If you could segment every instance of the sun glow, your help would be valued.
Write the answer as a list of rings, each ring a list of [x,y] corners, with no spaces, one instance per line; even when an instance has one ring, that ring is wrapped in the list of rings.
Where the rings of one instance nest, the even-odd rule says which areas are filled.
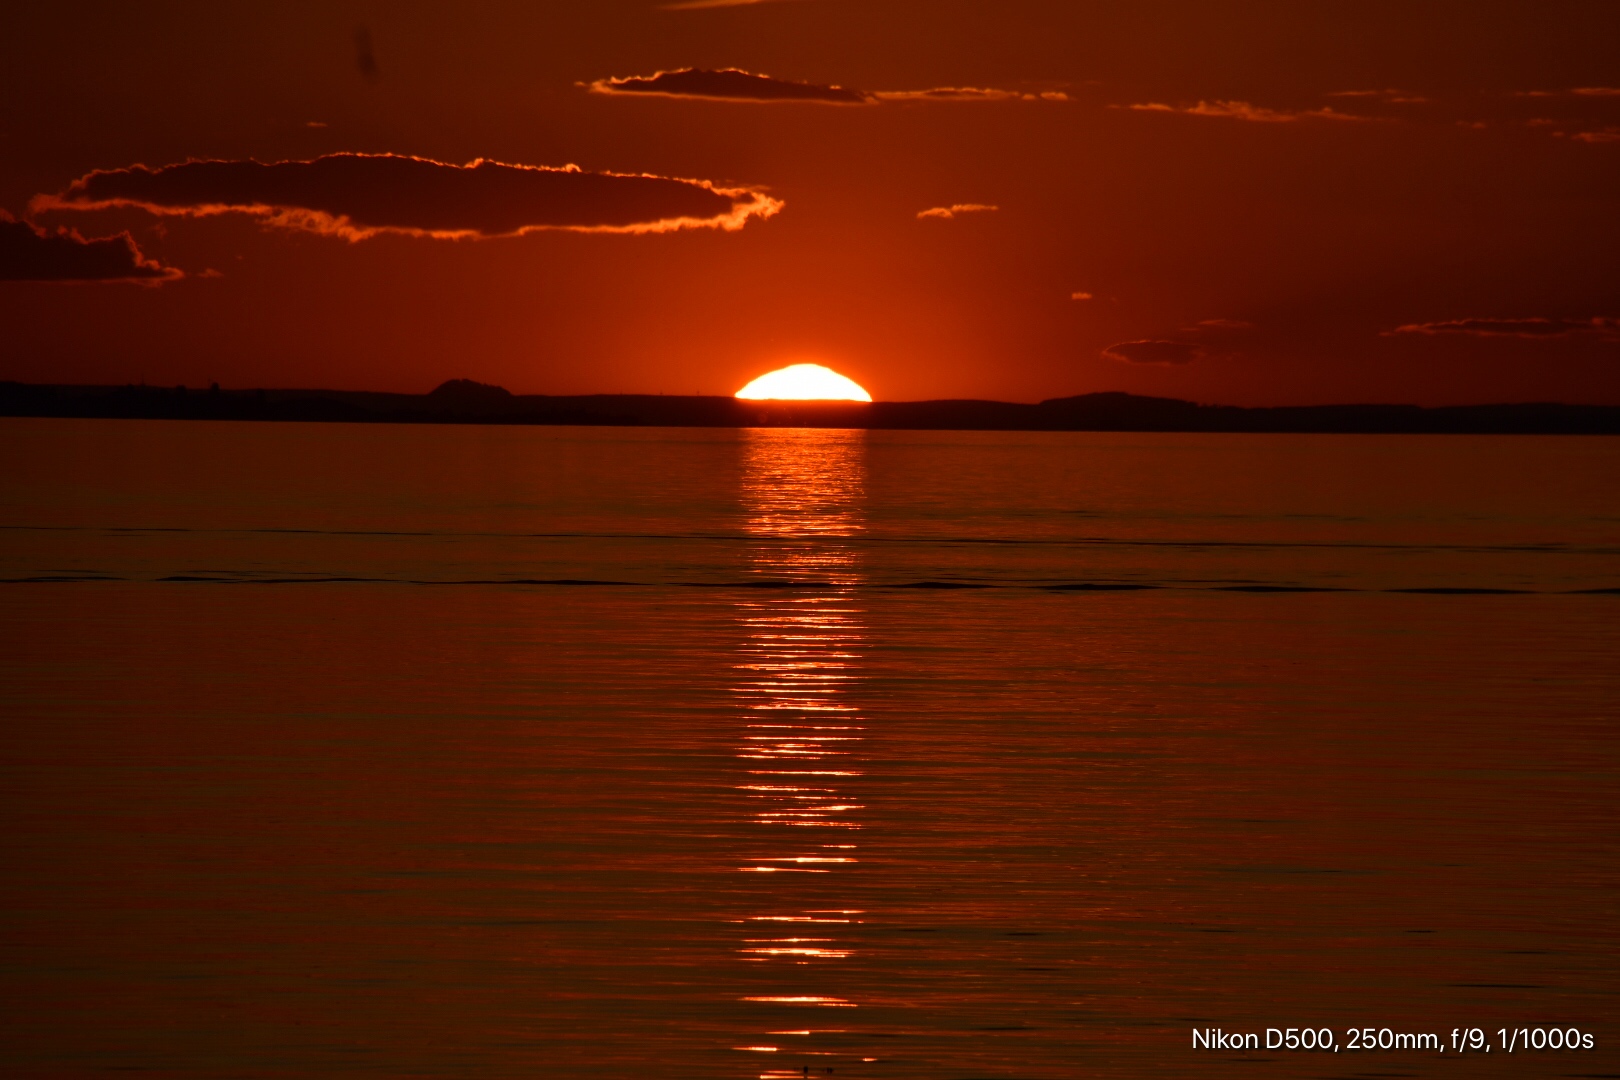
[[[828,400],[871,402],[871,395],[856,382],[821,365],[801,362],[757,377],[736,393],[737,399],[754,400]]]

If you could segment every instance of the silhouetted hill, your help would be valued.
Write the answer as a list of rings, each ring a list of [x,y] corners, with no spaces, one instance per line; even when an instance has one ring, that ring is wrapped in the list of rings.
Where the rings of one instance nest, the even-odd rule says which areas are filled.
[[[725,397],[653,395],[513,395],[501,387],[455,378],[424,395],[307,389],[209,390],[139,386],[65,386],[0,382],[0,416],[435,423],[734,427],[767,426],[853,427],[877,429],[1258,432],[1620,434],[1620,407],[1535,403],[1437,407],[1365,404],[1246,408],[1108,392],[1046,400],[1035,405],[975,400],[900,402],[757,402]]]
[[[502,408],[511,402],[513,395],[503,387],[481,383],[470,379],[456,378],[442,383],[427,395],[431,399],[454,408]]]

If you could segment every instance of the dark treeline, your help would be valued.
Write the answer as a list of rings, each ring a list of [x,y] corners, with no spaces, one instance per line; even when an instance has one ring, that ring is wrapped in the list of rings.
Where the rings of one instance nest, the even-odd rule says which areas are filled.
[[[1436,407],[1363,404],[1246,408],[1107,392],[1023,404],[972,400],[858,403],[834,402],[750,402],[728,397],[644,395],[515,396],[501,388],[455,379],[424,395],[297,389],[230,390],[139,386],[59,386],[0,382],[0,416],[356,422],[739,427],[762,426],[844,427],[882,429],[1162,431],[1213,432],[1620,434],[1620,407],[1537,403]]]

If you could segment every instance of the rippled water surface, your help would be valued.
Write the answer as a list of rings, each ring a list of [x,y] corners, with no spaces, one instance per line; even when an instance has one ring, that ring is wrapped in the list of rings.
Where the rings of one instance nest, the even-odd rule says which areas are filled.
[[[16,1075],[214,1077],[1060,1078],[1090,1076],[1604,1075],[1620,1072],[1616,960],[1620,841],[1620,441],[1600,439],[577,429],[3,420],[0,480],[0,1059]],[[1192,1030],[1319,1026],[1433,1033],[1553,1024],[1595,1034],[1592,1052],[1297,1054],[1193,1050]]]

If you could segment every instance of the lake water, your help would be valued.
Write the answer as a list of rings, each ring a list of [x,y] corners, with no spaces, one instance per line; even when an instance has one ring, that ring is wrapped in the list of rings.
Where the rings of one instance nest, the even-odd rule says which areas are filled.
[[[0,860],[0,1059],[14,1076],[305,1077],[990,1078],[1615,1074],[1620,805],[1620,439],[527,428],[1,420],[0,425]],[[1592,1051],[1454,1053],[1451,1032],[1555,1025],[1595,1035]],[[1194,1050],[1193,1029],[1251,1030],[1330,1026],[1338,1053]],[[1448,1050],[1350,1051],[1346,1028],[1437,1034]]]

